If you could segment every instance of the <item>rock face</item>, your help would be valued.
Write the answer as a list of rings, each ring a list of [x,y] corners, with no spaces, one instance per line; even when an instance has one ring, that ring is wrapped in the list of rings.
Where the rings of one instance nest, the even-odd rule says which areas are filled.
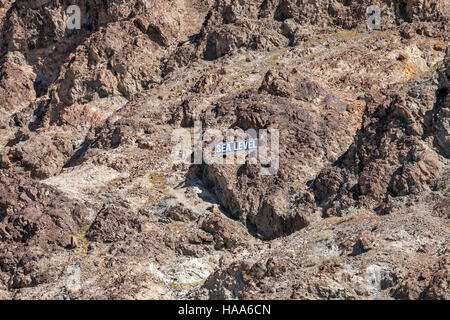
[[[450,186],[450,65],[448,0],[380,2],[380,31],[367,28],[369,1],[218,0],[130,1],[0,0],[0,298],[11,299],[414,299],[449,299]],[[277,169],[247,160],[242,164],[183,164],[172,160],[174,130],[191,128],[199,121],[205,130],[279,130],[279,160]],[[81,13],[80,29],[68,29],[68,5],[78,5]]]

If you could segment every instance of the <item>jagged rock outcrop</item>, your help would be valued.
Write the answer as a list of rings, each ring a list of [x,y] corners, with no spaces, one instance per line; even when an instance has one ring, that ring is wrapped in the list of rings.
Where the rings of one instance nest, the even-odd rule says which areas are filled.
[[[449,242],[450,68],[448,0],[416,1],[397,0],[380,2],[381,30],[367,28],[369,1],[218,0],[46,1],[0,0],[0,299],[439,299],[449,299]],[[172,134],[178,129],[189,131],[199,120],[205,130],[279,130],[279,163],[248,162],[237,164],[178,163],[171,157],[176,143]],[[67,29],[67,5],[80,5],[81,29]]]

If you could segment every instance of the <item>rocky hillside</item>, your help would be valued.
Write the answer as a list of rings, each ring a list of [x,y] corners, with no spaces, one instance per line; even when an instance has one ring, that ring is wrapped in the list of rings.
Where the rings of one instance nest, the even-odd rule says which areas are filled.
[[[450,299],[450,69],[450,0],[169,0],[0,0],[0,298],[7,299]],[[273,175],[261,175],[261,164],[181,164],[172,162],[173,132],[180,128],[192,128],[197,120],[207,129],[279,129],[279,170]],[[382,15],[378,31],[367,27],[367,7],[377,5]],[[68,28],[68,6],[77,5],[81,12],[80,29]]]

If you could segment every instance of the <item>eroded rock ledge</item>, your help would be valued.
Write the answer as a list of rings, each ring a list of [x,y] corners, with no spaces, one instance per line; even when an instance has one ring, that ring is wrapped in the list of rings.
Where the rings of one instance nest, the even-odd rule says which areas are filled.
[[[380,1],[382,30],[370,31],[366,26],[368,1],[326,1],[136,0],[130,1],[0,0],[0,299],[161,299],[186,298],[209,299],[450,299],[449,242],[450,68],[448,1]],[[195,121],[201,121],[204,129],[278,129],[280,133],[280,168],[276,175],[262,177],[259,165],[181,165],[170,162],[173,130],[192,127]],[[82,29],[68,31],[66,7],[72,3],[81,6]]]

